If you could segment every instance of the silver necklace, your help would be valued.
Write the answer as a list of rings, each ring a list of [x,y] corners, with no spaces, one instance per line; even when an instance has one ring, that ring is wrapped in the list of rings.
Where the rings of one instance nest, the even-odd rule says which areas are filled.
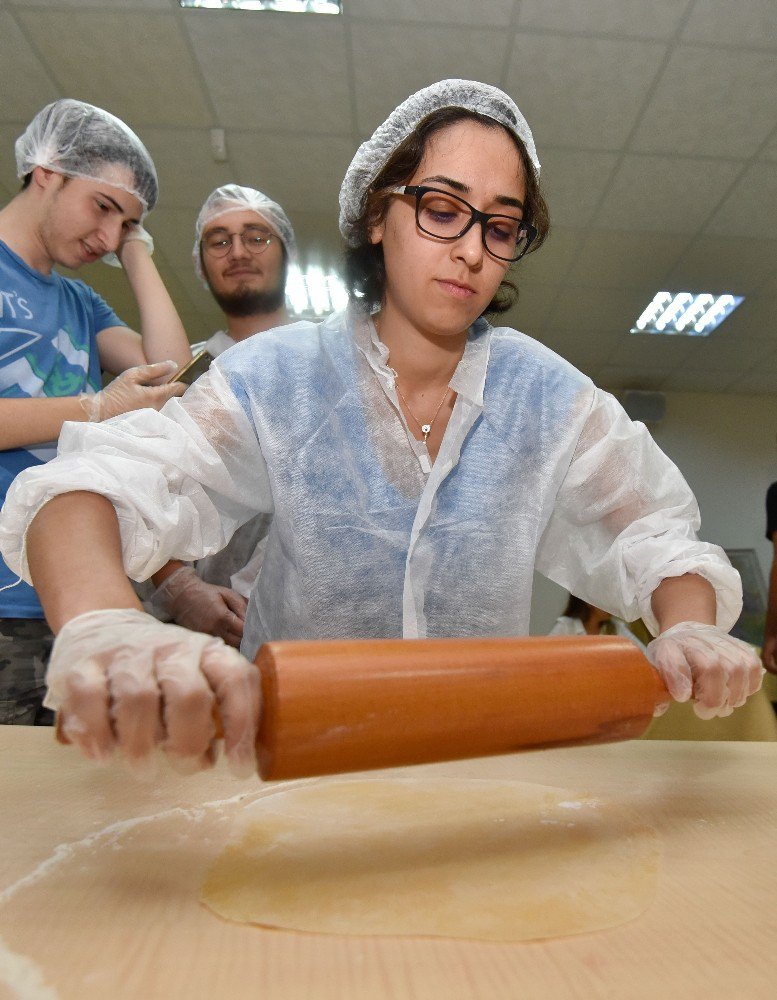
[[[395,388],[400,398],[403,402],[409,414],[422,431],[424,444],[426,444],[434,422],[442,407],[447,397],[450,387],[446,386],[445,391],[431,419],[426,423],[422,423],[413,412],[409,405],[407,400],[398,385],[398,377],[395,370],[391,369],[395,377]]]

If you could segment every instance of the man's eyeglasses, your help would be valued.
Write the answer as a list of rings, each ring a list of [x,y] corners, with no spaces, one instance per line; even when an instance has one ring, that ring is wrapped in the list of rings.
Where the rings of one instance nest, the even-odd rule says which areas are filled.
[[[536,229],[524,220],[508,215],[480,212],[462,198],[443,190],[425,186],[411,186],[405,185],[389,189],[389,193],[406,195],[415,197],[416,224],[422,232],[439,239],[452,241],[464,236],[475,223],[481,224],[482,239],[485,249],[494,257],[502,261],[514,262],[520,259],[527,251],[537,235]]]
[[[215,231],[211,234],[206,234],[202,241],[202,249],[210,256],[219,258],[227,256],[233,248],[233,242],[236,237],[241,241],[244,248],[253,255],[263,254],[273,240],[273,236],[265,230],[250,226],[237,233],[228,233],[222,230]]]

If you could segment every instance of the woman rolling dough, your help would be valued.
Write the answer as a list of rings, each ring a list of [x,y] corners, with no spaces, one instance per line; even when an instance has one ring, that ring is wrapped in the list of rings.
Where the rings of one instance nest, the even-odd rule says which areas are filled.
[[[759,687],[761,669],[750,648],[725,634],[739,615],[740,581],[720,548],[697,540],[698,508],[686,482],[640,424],[632,423],[615,399],[554,353],[514,329],[488,324],[511,294],[507,279],[520,257],[542,246],[549,219],[539,188],[540,167],[529,126],[509,96],[485,84],[449,79],[420,91],[399,106],[356,153],[342,185],[340,227],[348,245],[349,308],[319,324],[303,323],[269,332],[227,351],[181,400],[95,425],[66,425],[56,461],[18,477],[2,514],[0,540],[7,563],[36,585],[57,638],[48,677],[48,704],[58,710],[66,733],[90,757],[103,758],[118,747],[132,761],[160,746],[187,767],[205,767],[214,759],[214,704],[223,718],[226,751],[235,769],[250,769],[259,710],[257,671],[248,661],[267,639],[435,637],[527,634],[534,567],[571,591],[629,621],[641,617],[656,636],[648,652],[675,699],[693,698],[701,715],[727,714]],[[259,512],[273,514],[264,563],[250,600],[241,655],[213,637],[159,623],[142,612],[127,577],[144,580],[170,559],[195,560],[222,549],[237,528]]]

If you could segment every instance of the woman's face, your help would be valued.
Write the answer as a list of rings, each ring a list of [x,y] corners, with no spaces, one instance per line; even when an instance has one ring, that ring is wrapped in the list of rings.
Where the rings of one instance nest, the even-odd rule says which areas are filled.
[[[371,242],[383,244],[386,280],[382,317],[399,317],[423,333],[437,338],[461,335],[492,301],[509,264],[492,256],[483,245],[481,224],[475,224],[460,238],[448,242],[423,233],[416,225],[414,197],[392,194],[384,220],[370,231]],[[441,129],[429,139],[421,163],[406,184],[431,186],[460,196],[481,212],[507,214],[522,218],[525,189],[520,155],[510,135],[501,127],[490,128],[466,119]]]

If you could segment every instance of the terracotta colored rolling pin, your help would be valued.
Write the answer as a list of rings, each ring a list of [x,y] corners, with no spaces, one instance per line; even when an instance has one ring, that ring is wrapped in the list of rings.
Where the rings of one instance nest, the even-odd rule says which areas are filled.
[[[367,640],[272,642],[264,645],[255,659],[262,676],[263,712],[257,743],[259,774],[266,781],[499,754],[564,745],[603,743],[636,738],[648,728],[656,705],[669,699],[660,677],[633,643],[621,637],[541,637],[495,639]]]

